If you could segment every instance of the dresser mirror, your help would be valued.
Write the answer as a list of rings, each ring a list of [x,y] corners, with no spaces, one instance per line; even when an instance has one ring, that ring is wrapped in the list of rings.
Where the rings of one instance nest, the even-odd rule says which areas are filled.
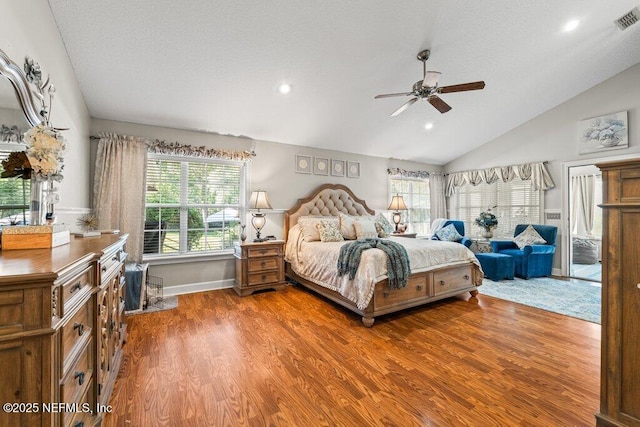
[[[34,96],[22,69],[15,63],[0,49],[0,75],[4,76],[0,78],[0,143],[6,143],[19,142],[22,134],[29,128],[35,126],[43,121],[42,117],[39,113],[39,107],[34,101]]]

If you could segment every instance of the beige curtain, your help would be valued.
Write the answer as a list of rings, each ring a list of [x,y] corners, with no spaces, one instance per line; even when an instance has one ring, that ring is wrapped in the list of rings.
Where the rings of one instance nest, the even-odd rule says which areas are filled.
[[[127,250],[130,260],[138,263],[142,261],[143,236],[145,209],[146,151],[147,153],[146,139],[143,138],[104,133],[99,135],[100,139],[98,145],[94,183],[94,209],[99,221],[99,229],[118,229],[123,233],[128,233]]]
[[[571,177],[571,183],[572,187],[571,192],[572,202],[571,217],[571,231],[580,235],[592,236],[593,232],[595,208],[595,175],[581,175]]]
[[[546,190],[556,187],[543,162],[518,165],[460,172],[455,172],[447,175],[446,190],[446,195],[449,197],[455,193],[457,188],[462,186],[468,183],[475,186],[483,182],[491,184],[500,180],[504,182],[512,181],[516,175],[522,180],[531,180],[534,189],[541,189]]]
[[[430,216],[432,220],[439,218],[447,218],[444,179],[443,173],[430,173],[429,178],[430,202]]]

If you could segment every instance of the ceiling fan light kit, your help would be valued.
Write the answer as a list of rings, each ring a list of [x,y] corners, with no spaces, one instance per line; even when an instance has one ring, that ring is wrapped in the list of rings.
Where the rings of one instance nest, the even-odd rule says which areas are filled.
[[[426,49],[418,53],[417,59],[423,63],[423,78],[414,84],[411,92],[401,93],[384,94],[375,96],[376,99],[392,97],[413,95],[413,97],[390,115],[397,116],[407,109],[417,101],[423,99],[427,100],[432,106],[442,113],[446,113],[453,108],[438,96],[438,94],[484,89],[485,85],[484,81],[480,81],[440,87],[437,83],[442,73],[435,71],[427,71],[426,66],[426,62],[430,56],[430,50]]]

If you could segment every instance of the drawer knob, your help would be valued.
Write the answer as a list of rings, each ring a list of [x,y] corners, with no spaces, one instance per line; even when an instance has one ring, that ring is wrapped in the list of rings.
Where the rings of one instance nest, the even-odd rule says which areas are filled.
[[[418,291],[421,291],[423,287],[422,285],[417,285],[416,288]]]
[[[264,261],[261,262],[261,267],[265,268],[264,267],[266,266],[266,262]]]
[[[388,298],[390,294],[388,292],[384,292],[383,295],[384,298]]]
[[[264,273],[261,277],[261,280],[264,281],[266,280],[266,276]]]
[[[84,325],[81,323],[79,323],[75,322],[73,328],[75,331],[77,328],[78,332],[78,336],[82,336],[84,332]]]
[[[75,372],[74,376],[75,377],[73,378],[78,380],[78,385],[82,385],[84,383],[85,373],[86,372]]]
[[[85,425],[84,421],[76,421],[78,422],[74,423],[74,427],[85,427]]]
[[[444,280],[440,280],[440,284],[441,286],[445,286],[445,281]]]
[[[74,293],[76,291],[81,289],[82,287],[82,286],[80,282],[78,282],[71,287],[70,292],[70,293]]]
[[[464,277],[463,275],[464,280],[469,280],[470,276],[465,274]]]
[[[107,267],[105,266],[102,267],[102,272],[106,272],[107,271]]]

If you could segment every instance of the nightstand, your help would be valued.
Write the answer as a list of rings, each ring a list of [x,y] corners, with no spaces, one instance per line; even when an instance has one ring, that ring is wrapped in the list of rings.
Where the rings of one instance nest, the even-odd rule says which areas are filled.
[[[246,242],[236,246],[234,251],[236,275],[234,285],[234,289],[238,295],[243,296],[249,295],[258,290],[269,289],[279,290],[285,288],[284,267],[284,246],[285,242],[281,240],[272,240],[264,242]]]
[[[477,239],[473,239],[472,250],[475,253],[492,253],[491,240],[486,238],[475,238]],[[474,245],[475,246],[475,250],[473,250]]]

